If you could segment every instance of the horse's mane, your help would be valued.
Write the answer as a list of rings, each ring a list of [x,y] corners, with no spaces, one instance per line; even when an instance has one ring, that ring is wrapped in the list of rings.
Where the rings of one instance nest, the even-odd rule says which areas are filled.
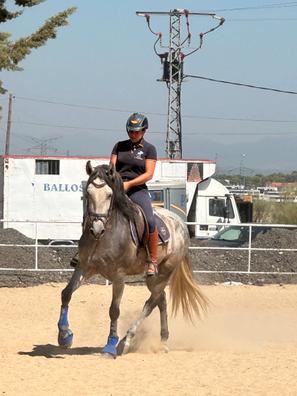
[[[129,220],[134,221],[135,212],[135,208],[133,203],[128,197],[124,191],[123,187],[123,183],[120,175],[115,169],[111,169],[108,165],[100,165],[95,167],[89,179],[89,183],[96,179],[98,177],[106,182],[113,192],[113,208],[117,210],[125,216]]]

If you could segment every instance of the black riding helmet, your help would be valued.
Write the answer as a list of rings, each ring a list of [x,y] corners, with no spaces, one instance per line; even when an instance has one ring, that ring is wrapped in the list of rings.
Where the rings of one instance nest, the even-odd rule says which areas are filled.
[[[144,130],[148,128],[148,121],[147,117],[142,114],[138,113],[133,113],[128,119],[126,124],[126,128],[127,132],[132,131],[139,131],[144,129]]]

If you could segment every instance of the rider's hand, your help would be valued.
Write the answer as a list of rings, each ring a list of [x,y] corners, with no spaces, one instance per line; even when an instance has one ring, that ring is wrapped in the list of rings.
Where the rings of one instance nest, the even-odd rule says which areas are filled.
[[[125,192],[127,192],[129,189],[130,188],[129,183],[130,182],[126,181],[124,182],[123,183],[123,187]]]

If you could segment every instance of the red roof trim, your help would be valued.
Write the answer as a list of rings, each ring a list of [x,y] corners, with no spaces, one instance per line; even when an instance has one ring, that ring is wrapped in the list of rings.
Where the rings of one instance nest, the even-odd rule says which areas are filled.
[[[59,159],[84,160],[109,160],[110,157],[98,156],[53,156],[21,155],[1,155],[0,158],[9,159],[9,158],[20,159]],[[178,159],[162,158],[158,158],[159,161],[166,162],[187,163],[204,163],[215,164],[216,162],[215,160],[201,159]]]

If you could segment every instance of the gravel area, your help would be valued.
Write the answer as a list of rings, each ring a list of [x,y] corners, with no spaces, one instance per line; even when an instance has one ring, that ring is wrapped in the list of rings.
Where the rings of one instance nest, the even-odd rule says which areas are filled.
[[[297,229],[289,229],[273,228],[264,233],[260,233],[252,243],[252,248],[257,248],[280,249],[272,251],[263,251],[259,250],[251,252],[250,272],[256,272],[259,274],[239,274],[227,273],[205,274],[199,274],[199,278],[202,283],[225,282],[238,282],[261,285],[267,283],[297,283],[297,252],[285,251],[281,249],[297,249]],[[191,250],[190,253],[194,270],[215,271],[248,271],[249,254],[248,250]],[[191,246],[199,246],[199,240],[192,239]],[[248,248],[248,243],[244,243],[241,247]],[[265,274],[262,272],[270,272],[273,274]],[[294,274],[283,274],[289,272]]]
[[[222,271],[248,271],[248,251],[242,250],[190,250],[190,256],[194,271],[219,271],[215,273],[194,273],[201,284],[212,284],[218,282],[237,282],[260,285],[270,283],[297,283],[297,252],[277,251],[252,251],[250,271],[258,274],[228,273]],[[71,269],[70,263],[78,248],[74,246],[61,247],[44,245],[38,248],[38,267],[43,270],[47,269],[56,270],[51,272],[41,271],[25,271],[21,269],[35,269],[35,246],[0,246],[0,287],[10,287],[34,285],[51,282],[64,282],[69,280],[72,272],[63,272],[58,269]],[[251,246],[257,248],[271,248],[284,249],[297,247],[297,230],[274,228],[258,236]],[[0,244],[23,245],[34,245],[34,241],[14,229],[9,228],[0,230]],[[104,279],[100,276],[92,278],[91,283],[105,283]],[[143,281],[143,278],[128,278],[129,283],[138,283]],[[199,246],[199,241],[191,239],[191,246]],[[4,269],[14,267],[14,271]],[[273,274],[266,274],[262,272],[273,272]],[[279,274],[287,272],[294,274]],[[249,247],[245,243],[242,247]]]

